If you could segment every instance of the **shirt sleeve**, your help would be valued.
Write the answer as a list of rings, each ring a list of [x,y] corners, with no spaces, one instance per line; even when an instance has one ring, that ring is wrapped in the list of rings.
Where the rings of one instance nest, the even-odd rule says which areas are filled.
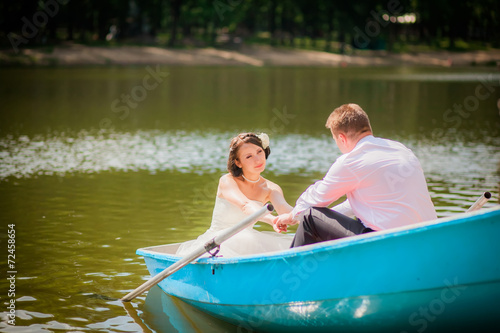
[[[359,182],[357,177],[345,163],[344,154],[333,164],[323,179],[310,186],[298,199],[295,206],[292,211],[292,216],[295,217],[302,212],[311,207],[326,207],[339,198],[354,189]]]

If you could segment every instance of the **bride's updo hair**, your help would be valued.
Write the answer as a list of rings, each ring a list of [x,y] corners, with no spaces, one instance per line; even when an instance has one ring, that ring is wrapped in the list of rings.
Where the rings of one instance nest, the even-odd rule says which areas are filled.
[[[240,177],[242,174],[242,169],[237,166],[235,162],[237,160],[239,148],[245,143],[250,143],[256,145],[260,147],[264,150],[266,159],[267,159],[271,151],[269,145],[264,149],[262,141],[255,133],[241,133],[232,139],[230,144],[229,155],[227,166],[228,171],[230,172],[233,177]]]

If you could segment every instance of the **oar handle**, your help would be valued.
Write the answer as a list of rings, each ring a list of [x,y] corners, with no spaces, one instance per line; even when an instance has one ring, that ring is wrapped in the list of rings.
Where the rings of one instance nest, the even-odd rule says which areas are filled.
[[[174,273],[205,253],[218,246],[225,241],[239,232],[256,222],[261,217],[274,210],[273,206],[270,204],[266,204],[261,209],[250,215],[234,226],[224,231],[224,232],[217,236],[205,245],[200,247],[170,266],[125,296],[121,300],[124,302],[128,302],[149,289],[170,275]]]
[[[491,197],[491,193],[489,192],[484,192],[482,196],[467,210],[467,212],[471,212],[477,210],[479,210]]]

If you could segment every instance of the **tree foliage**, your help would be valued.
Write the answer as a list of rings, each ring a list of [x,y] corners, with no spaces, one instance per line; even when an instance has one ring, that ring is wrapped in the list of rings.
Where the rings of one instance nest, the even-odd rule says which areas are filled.
[[[346,46],[358,48],[393,49],[395,44],[416,43],[440,47],[457,48],[457,41],[479,45],[500,47],[500,2],[496,0],[469,0],[463,1],[441,0],[360,0],[356,1],[334,0],[112,0],[2,0],[0,4],[0,29],[1,44],[7,46],[15,44],[19,47],[59,43],[65,41],[74,41],[86,43],[136,43],[180,47],[215,45],[224,45],[228,46],[256,42],[295,47],[306,47],[344,53]]]

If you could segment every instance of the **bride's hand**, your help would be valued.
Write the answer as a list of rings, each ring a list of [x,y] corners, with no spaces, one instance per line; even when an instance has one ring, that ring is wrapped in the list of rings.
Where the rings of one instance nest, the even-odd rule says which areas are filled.
[[[287,232],[287,225],[285,224],[275,223],[276,219],[272,224],[274,230],[278,233]]]
[[[256,202],[250,201],[243,206],[242,210],[245,214],[250,215],[254,213],[260,209],[261,208],[263,207],[259,206]]]

